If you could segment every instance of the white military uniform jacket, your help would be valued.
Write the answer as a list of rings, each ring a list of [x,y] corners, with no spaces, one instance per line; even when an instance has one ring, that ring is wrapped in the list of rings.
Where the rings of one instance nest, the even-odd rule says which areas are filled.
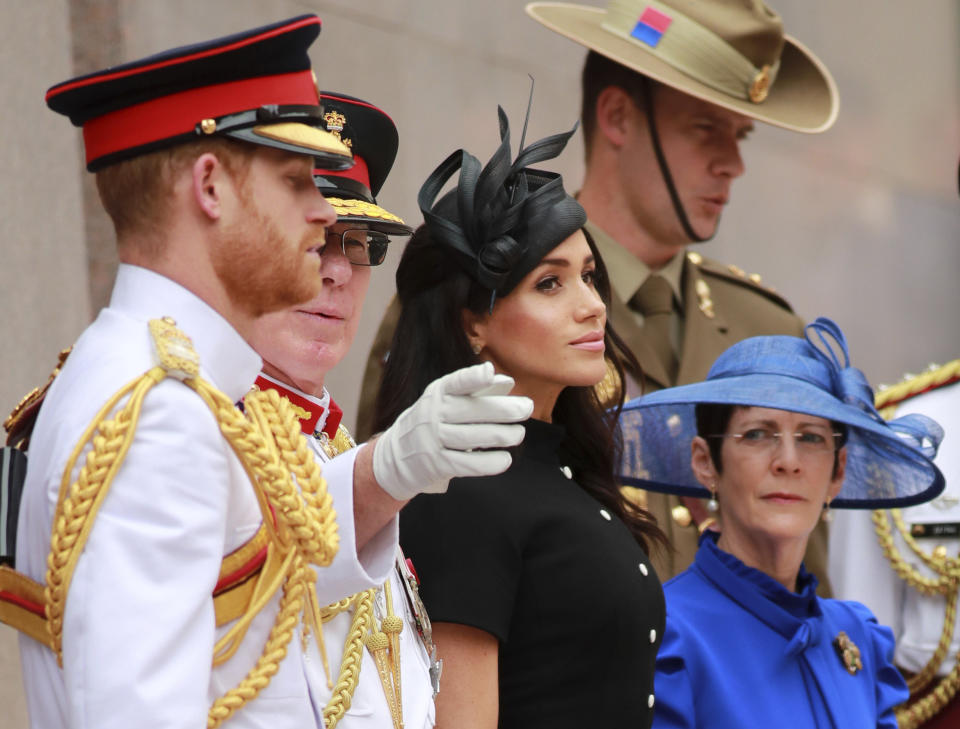
[[[216,629],[212,596],[223,556],[243,545],[259,529],[261,518],[253,488],[210,411],[197,394],[177,380],[167,378],[147,394],[134,441],[102,505],[74,574],[64,611],[62,671],[50,649],[21,635],[21,655],[30,721],[34,729],[91,729],[169,727],[205,727],[210,704],[243,679],[260,655],[276,615],[278,595],[256,616],[234,658],[212,669],[213,645],[229,626]],[[48,393],[33,432],[18,532],[16,568],[37,581],[44,582],[52,519],[65,461],[102,404],[124,385],[156,364],[147,321],[164,316],[172,317],[193,342],[201,362],[201,376],[238,402],[248,390],[262,365],[259,357],[224,319],[200,299],[171,280],[141,268],[121,264],[110,304],[81,336]],[[340,551],[331,567],[318,570],[317,593],[323,602],[382,583],[391,568],[397,547],[396,519],[357,554],[352,513],[352,459],[346,458],[325,472],[338,516]],[[229,729],[302,729],[320,725],[322,706],[311,694],[304,669],[308,661],[295,635],[270,685],[226,722]]]
[[[406,729],[430,729],[435,724],[435,709],[430,672],[431,659],[418,633],[416,621],[406,596],[409,586],[405,584],[399,563],[390,572],[393,611],[403,618],[404,626],[400,635],[401,689],[404,725]],[[337,729],[391,729],[391,715],[374,660],[368,651],[364,648],[361,670],[350,708],[337,725]],[[307,439],[323,466],[325,475],[330,472],[330,464],[335,464],[348,457],[353,463],[354,451],[348,451],[331,459],[322,447],[320,438],[326,426],[331,398],[325,389],[323,398],[315,398],[261,373],[262,378],[271,381],[281,393],[290,393],[312,404],[311,411],[322,411],[313,429],[318,435]],[[325,623],[323,628],[332,681],[336,683],[345,643],[351,628],[353,611],[339,613]],[[320,705],[325,706],[332,697],[315,644],[311,642],[310,659],[305,665],[310,689]],[[377,590],[375,614],[378,621],[386,614],[385,595],[382,588]],[[398,546],[397,559],[402,560],[403,556]],[[328,488],[334,487],[328,479]],[[335,426],[327,431],[337,431]]]
[[[881,549],[869,511],[836,510],[830,533],[830,576],[838,599],[861,601],[874,612],[879,622],[892,627],[896,641],[894,660],[899,667],[918,673],[931,657],[941,636],[945,614],[945,598],[941,596],[925,596],[910,587],[896,575]],[[931,502],[900,510],[906,525],[960,523],[960,382],[906,399],[897,409],[896,416],[919,412],[934,419],[943,427],[945,434],[935,461],[945,477],[946,483],[944,492]],[[918,543],[927,554],[942,545],[949,557],[956,558],[960,552],[960,538],[918,538]],[[894,526],[893,535],[896,548],[909,564],[928,577],[935,576],[906,544]],[[953,641],[938,674],[945,675],[953,667],[960,644],[960,621],[954,627]]]

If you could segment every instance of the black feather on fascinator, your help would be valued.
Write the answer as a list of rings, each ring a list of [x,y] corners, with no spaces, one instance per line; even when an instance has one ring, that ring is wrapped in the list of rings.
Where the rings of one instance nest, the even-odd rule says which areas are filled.
[[[530,169],[528,165],[554,158],[562,151],[577,128],[545,138],[521,149],[511,164],[509,125],[505,112],[498,106],[501,143],[489,162],[482,169],[478,159],[462,149],[453,153],[434,170],[418,192],[418,203],[432,239],[450,249],[463,270],[481,285],[491,291],[491,307],[495,297],[505,295],[552,250],[586,223],[586,214],[580,204],[565,192],[560,174]],[[458,186],[433,204],[442,187],[459,168]]]

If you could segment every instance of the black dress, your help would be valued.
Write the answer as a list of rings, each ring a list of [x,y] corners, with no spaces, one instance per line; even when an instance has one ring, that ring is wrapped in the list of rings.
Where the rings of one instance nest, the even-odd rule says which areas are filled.
[[[531,419],[526,424],[526,437],[509,470],[500,476],[454,480],[446,494],[417,496],[400,514],[401,547],[414,564],[421,581],[421,594],[432,620],[469,625],[490,633],[499,639],[499,726],[504,728],[649,727],[652,719],[655,656],[664,630],[665,612],[662,588],[650,562],[625,525],[571,479],[557,451],[564,436],[564,428]]]

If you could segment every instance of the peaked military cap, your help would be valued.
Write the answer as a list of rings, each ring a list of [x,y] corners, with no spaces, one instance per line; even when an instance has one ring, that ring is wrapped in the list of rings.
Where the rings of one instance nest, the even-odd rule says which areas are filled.
[[[409,235],[413,230],[399,217],[379,206],[375,199],[390,172],[398,150],[399,138],[395,124],[386,113],[369,102],[337,92],[322,91],[319,96],[325,110],[323,116],[326,129],[344,143],[353,152],[354,166],[346,170],[314,169],[314,178],[317,186],[336,211],[341,222],[351,221],[362,222],[370,229],[387,234]]]
[[[348,148],[322,128],[322,110],[307,51],[320,32],[321,19],[311,14],[202,43],[181,47],[63,82],[48,89],[46,103],[53,110],[69,117],[73,124],[83,128],[87,167],[91,171],[146,153],[209,136],[224,136],[247,142],[320,157],[326,167],[343,169],[352,163]]]

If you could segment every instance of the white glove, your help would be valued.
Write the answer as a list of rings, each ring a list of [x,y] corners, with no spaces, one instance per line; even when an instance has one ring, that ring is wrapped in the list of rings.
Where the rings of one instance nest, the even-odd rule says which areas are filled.
[[[399,416],[393,425],[376,440],[373,456],[374,476],[381,487],[396,500],[407,500],[419,493],[444,493],[451,478],[495,475],[510,467],[511,455],[502,448],[518,445],[523,439],[525,431],[518,423],[529,418],[533,410],[533,401],[526,397],[508,395],[515,382],[509,376],[495,374],[492,363],[484,363],[455,371],[432,382],[419,399]]]

